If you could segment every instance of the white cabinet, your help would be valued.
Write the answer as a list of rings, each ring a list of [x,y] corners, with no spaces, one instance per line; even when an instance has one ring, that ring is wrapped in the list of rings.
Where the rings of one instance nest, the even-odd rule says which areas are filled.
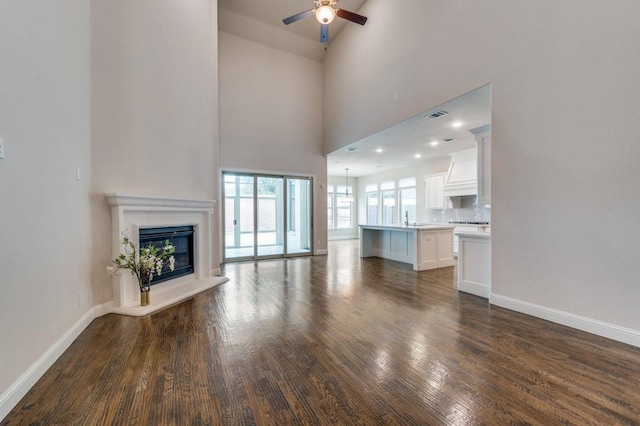
[[[490,234],[486,233],[481,233],[477,234],[471,233],[463,233],[459,236],[460,242],[460,254],[458,260],[458,290],[486,298],[489,298],[491,293],[491,241]]]
[[[481,127],[471,130],[477,143],[477,204],[491,204],[491,128],[489,124]]]
[[[454,231],[455,234],[460,233],[468,233],[466,232],[475,233],[490,233],[490,227],[487,225],[456,225]],[[458,257],[459,253],[459,239],[458,235],[454,235],[453,244],[453,250],[454,256]]]
[[[431,175],[425,177],[426,199],[426,207],[433,209],[442,209],[446,206],[445,202],[444,191],[445,173],[441,174]]]

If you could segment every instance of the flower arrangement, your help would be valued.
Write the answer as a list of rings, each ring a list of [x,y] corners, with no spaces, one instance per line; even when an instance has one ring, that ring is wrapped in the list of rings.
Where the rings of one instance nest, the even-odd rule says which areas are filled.
[[[108,266],[106,270],[114,276],[119,269],[126,269],[130,271],[132,275],[136,276],[141,292],[149,292],[150,288],[150,284],[155,275],[161,275],[165,261],[168,261],[169,268],[173,272],[175,263],[175,259],[173,255],[175,247],[166,239],[164,246],[160,248],[150,244],[140,250],[137,249],[135,244],[127,236],[123,234],[122,243],[125,251],[112,261],[115,266]]]

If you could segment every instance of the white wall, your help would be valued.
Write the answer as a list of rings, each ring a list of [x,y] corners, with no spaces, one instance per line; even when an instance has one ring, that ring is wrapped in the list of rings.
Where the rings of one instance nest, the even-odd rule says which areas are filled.
[[[276,49],[224,32],[219,32],[220,116],[220,169],[235,171],[255,171],[271,173],[285,173],[314,176],[314,250],[327,248],[326,188],[326,159],[322,153],[322,65],[318,62]]]
[[[93,282],[94,303],[101,303],[111,299],[111,278],[104,272],[111,255],[111,217],[103,193],[114,192],[198,199],[217,199],[218,176],[217,139],[217,5],[215,1],[203,0],[180,2],[169,0],[102,1],[94,0],[92,4],[92,159],[93,174],[92,207],[94,221],[93,246],[94,253]],[[214,269],[220,263],[216,250],[213,261]]]
[[[640,222],[636,217],[640,209],[638,193],[640,146],[640,120],[636,119],[640,94],[640,48],[639,3],[634,0],[619,0],[613,3],[588,0],[509,2],[494,0],[471,2],[464,0],[408,1],[401,8],[386,0],[369,0],[360,12],[370,18],[365,27],[349,26],[333,43],[325,59],[325,153],[329,153],[413,115],[487,83],[492,83],[492,293],[540,312],[559,312],[566,317],[575,316],[609,326],[635,329],[635,343],[639,345],[640,318],[635,301],[640,300],[638,277],[640,273]]]
[[[6,159],[0,159],[0,367],[0,419],[4,416],[1,397],[20,376],[89,309],[91,302],[91,221],[89,199],[91,176],[90,147],[90,105],[89,4],[80,0],[61,0],[53,2],[26,1],[0,1],[0,137],[6,141]],[[76,166],[80,171],[80,181],[76,180]]]
[[[0,160],[0,290],[0,420],[91,319],[96,305],[111,300],[111,278],[104,272],[111,255],[111,220],[103,193],[114,192],[211,199],[217,197],[217,1],[197,0],[185,3],[167,0],[99,1],[62,0],[54,2],[31,1],[0,2],[0,136],[6,140],[6,159]]]

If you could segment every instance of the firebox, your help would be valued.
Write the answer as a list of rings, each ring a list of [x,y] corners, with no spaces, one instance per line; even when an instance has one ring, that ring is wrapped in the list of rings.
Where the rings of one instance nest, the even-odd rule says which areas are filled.
[[[175,252],[173,255],[175,259],[174,271],[170,270],[168,264],[163,267],[162,274],[153,278],[150,285],[153,285],[182,276],[194,273],[194,226],[175,226],[173,227],[143,228],[139,230],[139,240],[141,248],[146,247],[151,244],[159,248],[163,247],[167,239],[175,248]]]

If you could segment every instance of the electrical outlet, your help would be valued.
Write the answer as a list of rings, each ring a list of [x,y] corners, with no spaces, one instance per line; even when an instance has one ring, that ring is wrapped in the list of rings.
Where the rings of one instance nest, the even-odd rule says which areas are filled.
[[[4,159],[5,158],[4,143],[4,139],[2,138],[0,138],[0,159]]]

